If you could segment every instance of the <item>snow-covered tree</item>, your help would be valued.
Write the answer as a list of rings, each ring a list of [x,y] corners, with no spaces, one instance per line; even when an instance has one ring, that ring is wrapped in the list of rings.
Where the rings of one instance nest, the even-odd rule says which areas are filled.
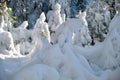
[[[73,39],[73,43],[77,45],[81,45],[82,46],[83,44],[84,46],[89,44],[87,43],[91,43],[91,39],[88,28],[88,24],[86,18],[86,12],[83,12],[79,11],[79,14],[77,16],[80,20],[82,22],[81,29],[80,30],[75,32],[74,35]]]
[[[48,25],[45,21],[46,18],[44,12],[42,13],[41,14],[35,25],[35,26],[32,32],[32,36],[33,42],[37,47],[38,48],[42,48],[44,45],[43,46],[44,42],[49,43],[51,41],[50,38],[50,34],[49,30]],[[46,45],[45,44],[45,46],[46,46]]]
[[[67,17],[70,17],[71,13],[70,12],[70,5],[69,7],[71,0],[50,0],[50,4],[52,5],[52,9],[54,9],[55,4],[58,3],[61,5],[61,14],[64,14],[65,13]]]
[[[56,3],[53,9],[54,10],[47,13],[47,17],[49,18],[48,21],[49,28],[51,33],[51,41],[53,38],[54,34],[56,31],[60,26],[63,22],[63,18],[60,12],[61,12],[61,5],[57,3]]]
[[[3,30],[4,24],[5,24],[4,21],[4,17],[2,16],[0,16],[0,38],[1,36],[0,41],[0,53],[10,55],[18,54],[17,53],[14,46],[13,38],[11,33]]]
[[[88,27],[90,30],[91,35],[94,37],[95,41],[103,41],[105,39],[106,35],[108,32],[108,30],[109,24],[112,18],[113,15],[114,17],[114,13],[112,13],[116,11],[114,11],[114,7],[110,7],[112,6],[106,2],[108,1],[102,0],[103,1],[99,0],[91,0],[88,6],[87,7],[87,11],[86,9],[87,13],[87,18],[86,18],[88,22],[88,26],[90,27]],[[113,4],[112,1],[111,4]]]
[[[41,14],[35,25],[35,29],[34,27],[35,31],[40,32],[40,35],[45,37],[48,41],[49,43],[50,41],[50,34],[48,26],[49,25],[45,22],[46,18],[44,12],[42,13]]]
[[[53,11],[50,16],[49,19],[48,24],[50,28],[51,31],[55,31],[59,28],[60,24],[62,24],[63,21],[62,18],[60,11],[61,13],[61,5],[57,3],[56,4],[54,7]]]

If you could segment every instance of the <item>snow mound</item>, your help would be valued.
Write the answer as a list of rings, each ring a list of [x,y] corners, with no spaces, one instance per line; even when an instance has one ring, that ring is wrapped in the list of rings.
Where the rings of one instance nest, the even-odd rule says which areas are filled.
[[[35,65],[25,68],[21,70],[19,70],[21,71],[17,73],[13,76],[16,76],[11,80],[44,80],[42,79],[47,80],[59,80],[59,74],[55,69],[50,67],[46,65],[40,64],[35,64]]]

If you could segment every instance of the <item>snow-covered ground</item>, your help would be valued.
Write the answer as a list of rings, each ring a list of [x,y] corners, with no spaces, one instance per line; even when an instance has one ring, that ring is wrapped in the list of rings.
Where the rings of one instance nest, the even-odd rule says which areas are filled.
[[[52,11],[50,17],[49,15],[48,21],[52,23],[51,25],[50,24],[45,22],[45,17],[44,13],[41,14],[36,23],[33,30],[27,30],[26,27],[28,25],[26,21],[17,28],[11,28],[10,32],[4,30],[3,28],[5,24],[3,15],[0,18],[0,71],[0,80],[120,80],[120,48],[120,22],[119,24],[120,18],[120,5],[116,5],[116,10],[117,12],[115,16],[109,24],[109,31],[104,41],[100,43],[96,43],[93,47],[89,44],[93,41],[92,40],[90,36],[88,27],[86,19],[86,12],[79,12],[78,18],[75,18],[63,19],[60,13],[60,5],[58,3],[57,5],[58,8],[55,9],[57,11]],[[58,27],[50,34],[50,30],[51,26]],[[54,15],[59,14],[59,17]],[[51,19],[53,20],[52,22]],[[54,25],[57,24],[56,26]]]

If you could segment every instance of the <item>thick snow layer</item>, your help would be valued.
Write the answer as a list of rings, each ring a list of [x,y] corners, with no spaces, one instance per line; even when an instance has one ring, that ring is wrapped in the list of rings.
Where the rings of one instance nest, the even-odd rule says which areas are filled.
[[[90,41],[91,40],[87,26],[87,25],[84,14],[83,14],[81,19],[77,19],[73,18],[74,19],[69,19],[61,24],[58,29],[57,29],[52,41],[54,45],[51,45],[49,40],[44,33],[47,33],[48,27],[49,26],[45,21],[45,15],[42,13],[37,21],[34,29],[29,31],[31,32],[29,33],[25,33],[29,30],[26,30],[24,26],[27,26],[24,24],[22,28],[17,28],[19,32],[21,29],[23,33],[14,32],[14,29],[11,33],[3,30],[3,25],[0,29],[0,80],[120,80],[120,75],[119,77],[120,71],[120,66],[119,68],[120,62],[120,43],[119,45],[120,39],[120,25],[119,20],[120,22],[120,16],[119,12],[118,12],[110,24],[109,32],[106,38],[103,42],[99,43],[95,43],[97,44],[93,46],[88,45],[83,47],[73,43],[74,38],[75,40],[74,34],[78,31],[79,33],[80,29],[82,32],[77,36],[76,37],[82,36],[86,41]],[[20,43],[16,43],[19,45],[14,44],[15,39],[20,39],[22,37],[26,41],[20,41]],[[27,50],[30,54],[22,56],[18,54],[25,54],[26,52]],[[31,37],[31,41],[28,40],[28,37]],[[16,52],[15,47],[15,45],[17,47],[18,47]],[[13,32],[15,33],[13,33],[14,39],[11,34]],[[5,51],[6,52],[7,50],[8,54],[6,55]],[[10,49],[14,49],[11,52]],[[41,30],[43,30],[42,34]],[[15,34],[19,34],[19,36],[17,35]],[[79,42],[82,43],[82,41]]]
[[[15,77],[14,76],[12,80],[59,80],[59,74],[56,69],[52,68],[49,66],[41,64],[35,64],[35,65],[22,69],[22,70],[14,75]]]

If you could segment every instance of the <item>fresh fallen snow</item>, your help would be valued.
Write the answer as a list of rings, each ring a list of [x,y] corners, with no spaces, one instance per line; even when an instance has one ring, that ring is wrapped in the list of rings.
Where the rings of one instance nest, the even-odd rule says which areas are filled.
[[[84,17],[80,19],[69,19],[61,24],[53,36],[54,39],[52,39],[53,45],[50,44],[50,40],[49,36],[50,34],[48,31],[48,25],[45,21],[45,17],[43,12],[38,20],[37,19],[36,25],[34,29],[27,32],[27,31],[24,24],[22,28],[19,28],[15,29],[11,32],[5,31],[3,29],[4,20],[2,16],[1,19],[3,21],[0,25],[1,25],[0,30],[0,80],[120,80],[120,66],[119,68],[120,62],[120,43],[119,45],[120,39],[120,14],[116,14],[116,15],[110,24],[109,33],[108,33],[106,38],[103,42],[99,43],[97,43],[93,46],[88,45],[87,43],[91,42],[91,39],[89,33],[87,24],[85,20],[85,14]],[[86,43],[82,42],[80,37],[75,36],[77,31],[79,34],[79,31],[84,31],[82,32],[78,35],[86,40]],[[23,34],[20,36],[16,36],[15,34]],[[16,39],[18,39],[20,43],[16,43]],[[27,50],[29,54],[25,56],[25,54]],[[22,29],[22,33],[18,32]],[[84,48],[81,44],[85,44]],[[47,32],[48,35],[43,34]],[[74,40],[78,42],[75,44]],[[82,43],[79,45],[77,45],[77,43]],[[20,37],[22,37],[23,42]],[[42,33],[40,32],[43,31]]]

